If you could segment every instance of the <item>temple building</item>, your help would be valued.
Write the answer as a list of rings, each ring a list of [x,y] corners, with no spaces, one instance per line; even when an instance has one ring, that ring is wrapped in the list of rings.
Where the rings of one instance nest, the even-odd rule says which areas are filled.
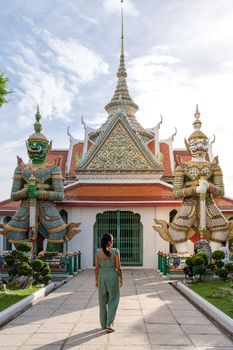
[[[185,160],[189,159],[189,153],[184,149],[174,149],[173,142],[176,132],[165,140],[160,139],[159,133],[162,123],[162,119],[154,128],[146,129],[137,121],[136,114],[139,108],[130,95],[127,83],[127,76],[124,53],[123,14],[122,14],[120,63],[118,68],[116,87],[111,100],[105,107],[107,114],[106,122],[95,130],[90,128],[82,118],[84,129],[84,140],[75,139],[68,129],[68,135],[70,144],[68,150],[52,150],[46,160],[50,162],[59,157],[65,183],[65,200],[57,203],[61,215],[66,222],[81,222],[81,233],[68,242],[68,248],[64,242],[64,251],[82,251],[82,268],[89,268],[93,267],[95,253],[103,233],[110,232],[114,237],[114,245],[120,249],[122,266],[140,266],[146,268],[156,267],[158,250],[168,252],[172,249],[172,245],[165,241],[153,230],[154,218],[159,218],[171,222],[182,202],[174,199],[172,194],[174,170],[177,156],[181,156]],[[19,202],[13,202],[9,199],[0,203],[0,217],[1,223],[8,222],[19,206]],[[233,200],[223,196],[215,202],[227,219],[233,216]],[[0,251],[10,249],[10,244],[0,235]],[[38,244],[42,250],[44,238],[39,235]],[[209,161],[213,158],[211,149],[209,149]],[[190,240],[190,250],[194,243]],[[192,237],[193,241],[198,237]]]

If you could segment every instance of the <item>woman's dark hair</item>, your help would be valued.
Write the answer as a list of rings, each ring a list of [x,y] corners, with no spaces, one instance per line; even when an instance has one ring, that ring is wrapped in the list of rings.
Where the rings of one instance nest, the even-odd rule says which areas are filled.
[[[101,241],[101,248],[102,248],[105,255],[109,257],[110,257],[111,253],[110,255],[110,252],[106,249],[110,241],[111,242],[113,240],[113,236],[110,234],[107,233],[103,235]]]

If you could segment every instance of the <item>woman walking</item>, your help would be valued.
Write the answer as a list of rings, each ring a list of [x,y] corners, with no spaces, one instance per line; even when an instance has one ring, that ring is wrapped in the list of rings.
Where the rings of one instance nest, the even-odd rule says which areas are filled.
[[[123,283],[122,273],[121,269],[120,260],[120,255],[118,249],[112,248],[113,244],[113,236],[110,234],[104,234],[101,240],[101,249],[98,249],[95,260],[95,270],[96,286],[98,289],[99,298],[100,318],[100,323],[102,328],[106,329],[108,333],[115,331],[113,324],[115,317],[120,295],[119,290]]]

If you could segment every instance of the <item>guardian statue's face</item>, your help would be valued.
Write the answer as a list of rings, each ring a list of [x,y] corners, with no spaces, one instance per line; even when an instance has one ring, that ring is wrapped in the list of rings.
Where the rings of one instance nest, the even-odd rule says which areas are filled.
[[[202,156],[208,152],[208,141],[207,139],[203,139],[195,138],[197,139],[192,139],[189,143],[189,151],[191,156],[193,157],[197,157]]]
[[[36,141],[31,140],[26,142],[28,155],[31,160],[33,164],[40,164],[44,162],[48,151],[48,144],[45,142],[37,140],[39,141]]]

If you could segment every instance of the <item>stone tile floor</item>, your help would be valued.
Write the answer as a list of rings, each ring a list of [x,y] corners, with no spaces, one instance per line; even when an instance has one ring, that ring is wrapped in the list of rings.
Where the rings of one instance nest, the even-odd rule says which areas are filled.
[[[167,282],[162,279],[155,271],[146,269],[127,269],[123,271],[124,285],[121,290],[121,298],[115,322],[116,333],[108,334],[100,328],[98,313],[98,295],[94,283],[94,270],[86,270],[37,303],[4,327],[0,329],[0,350],[7,350],[195,350],[233,350],[233,342],[228,338],[198,310]]]

